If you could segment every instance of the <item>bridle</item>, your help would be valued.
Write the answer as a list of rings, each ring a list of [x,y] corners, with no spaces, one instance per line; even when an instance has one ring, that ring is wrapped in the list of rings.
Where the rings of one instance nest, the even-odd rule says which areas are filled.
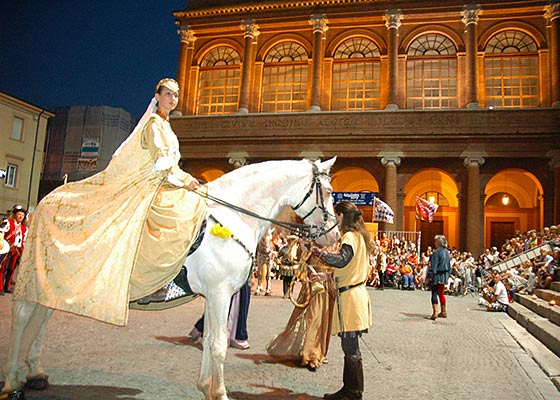
[[[301,202],[292,208],[295,211],[300,208],[311,196],[315,189],[315,205],[306,215],[301,217],[302,221],[304,221],[318,209],[322,211],[323,215],[322,221],[320,225],[304,225],[307,229],[306,235],[300,236],[304,239],[315,240],[319,237],[328,233],[337,227],[335,223],[331,228],[326,229],[329,215],[334,218],[334,215],[330,214],[325,205],[321,181],[321,177],[329,178],[329,175],[318,171],[318,167],[314,164],[312,164],[313,172],[313,178],[309,189]]]
[[[316,204],[305,216],[301,217],[304,222],[308,218],[318,209],[323,212],[321,225],[313,225],[293,223],[280,221],[262,216],[254,212],[215,197],[203,191],[195,189],[194,192],[201,196],[226,207],[254,218],[270,222],[270,223],[288,230],[292,234],[304,239],[313,241],[323,235],[325,235],[338,226],[335,223],[331,228],[326,228],[329,216],[333,217],[335,216],[329,213],[324,203],[324,199],[321,181],[321,177],[328,177],[328,174],[319,172],[318,167],[312,163],[313,175],[310,187],[303,200],[293,207],[294,211],[302,207],[311,196],[314,190],[316,191]]]

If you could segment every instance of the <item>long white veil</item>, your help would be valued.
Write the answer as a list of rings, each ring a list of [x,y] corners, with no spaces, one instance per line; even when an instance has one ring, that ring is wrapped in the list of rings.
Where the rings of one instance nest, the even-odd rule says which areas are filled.
[[[148,118],[156,111],[157,107],[157,101],[154,96],[151,100],[145,112],[138,122],[134,129],[124,142],[120,145],[114,153],[112,158],[116,157],[122,148],[126,146],[136,135],[138,135]]]

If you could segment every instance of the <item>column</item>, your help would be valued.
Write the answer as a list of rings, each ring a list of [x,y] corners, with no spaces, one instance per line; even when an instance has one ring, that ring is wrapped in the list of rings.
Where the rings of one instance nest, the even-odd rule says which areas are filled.
[[[398,70],[398,28],[400,27],[403,16],[400,10],[389,10],[384,13],[385,24],[388,30],[388,64],[389,62],[388,71],[389,69],[388,78],[388,103],[384,110],[398,110],[397,100]]]
[[[260,33],[259,28],[253,19],[246,19],[240,24],[240,28],[244,31],[244,53],[242,69],[240,94],[238,114],[247,114],[249,111],[249,96],[251,80],[251,69],[253,63],[252,48],[254,43],[256,43],[256,39]]]
[[[546,6],[545,17],[549,22],[550,32],[550,61],[551,81],[552,97],[551,99],[552,107],[560,107],[560,17],[560,3],[557,1],[551,1],[549,5]]]
[[[177,74],[177,80],[180,88],[180,92],[178,104],[174,113],[180,115],[186,114],[186,107],[190,67],[192,63],[194,44],[196,38],[192,29],[188,26],[183,27],[181,25],[177,33],[179,34],[181,43],[180,45]]]
[[[482,221],[481,203],[480,180],[480,166],[484,164],[485,160],[483,157],[468,157],[464,159],[464,164],[467,169],[467,201],[466,224],[466,250],[471,251],[475,254],[481,254],[483,250],[483,234],[481,225]]]
[[[476,109],[480,107],[478,100],[478,91],[477,84],[478,80],[477,65],[477,28],[478,16],[481,10],[477,5],[469,5],[464,7],[462,14],[463,16],[462,21],[465,25],[466,43],[466,98],[467,108],[472,108]]]
[[[381,200],[388,204],[395,213],[394,223],[398,225],[397,222],[402,216],[397,214],[397,167],[400,165],[401,161],[400,157],[394,156],[386,156],[381,158],[381,162],[385,169],[385,198]],[[388,223],[383,223],[383,230],[391,230]]]
[[[310,17],[309,22],[313,27],[313,51],[312,60],[313,64],[312,77],[312,87],[310,107],[308,111],[313,112],[317,112],[321,111],[320,105],[321,97],[321,69],[323,58],[323,41],[325,38],[325,33],[328,29],[328,20],[324,14],[317,14]]]
[[[553,157],[549,164],[553,171],[553,210],[552,215],[553,217],[552,224],[556,225],[560,224],[560,157]]]

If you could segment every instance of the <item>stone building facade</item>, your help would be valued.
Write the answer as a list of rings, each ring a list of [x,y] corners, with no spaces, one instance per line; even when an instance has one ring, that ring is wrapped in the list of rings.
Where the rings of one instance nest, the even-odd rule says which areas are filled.
[[[332,176],[334,191],[374,191],[396,211],[395,224],[380,225],[379,230],[422,231],[425,237],[444,232],[451,245],[478,253],[491,245],[498,245],[516,230],[538,229],[560,222],[560,40],[560,5],[558,1],[482,1],[475,3],[456,1],[308,0],[304,1],[206,1],[188,2],[186,9],[175,12],[180,44],[177,78],[182,89],[179,105],[172,124],[180,140],[186,170],[210,180],[240,165],[271,159],[338,157]],[[415,219],[415,198],[431,199],[440,205],[432,225]]]

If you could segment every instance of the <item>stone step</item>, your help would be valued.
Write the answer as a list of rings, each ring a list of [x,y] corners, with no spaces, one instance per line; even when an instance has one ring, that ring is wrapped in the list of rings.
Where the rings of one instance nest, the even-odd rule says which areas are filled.
[[[540,298],[548,302],[551,300],[555,300],[556,304],[560,306],[560,292],[555,291],[550,289],[535,289],[533,293],[537,295]]]
[[[549,305],[548,302],[540,298],[534,298],[530,295],[526,295],[517,293],[515,295],[515,301],[534,312],[540,316],[547,319],[560,326],[560,305],[553,306]]]
[[[555,291],[560,292],[560,281],[555,281],[551,283],[551,290]]]
[[[560,327],[552,322],[548,319],[540,316],[526,307],[519,303],[514,302],[509,305],[508,310],[508,314],[513,318],[530,333],[548,348],[555,354],[560,357]]]

